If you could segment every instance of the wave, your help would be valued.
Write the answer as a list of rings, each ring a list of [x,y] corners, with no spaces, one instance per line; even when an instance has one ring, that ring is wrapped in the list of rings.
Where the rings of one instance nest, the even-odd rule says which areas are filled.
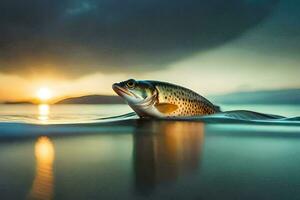
[[[220,123],[233,122],[256,123],[264,123],[277,124],[275,123],[284,124],[289,124],[300,125],[300,116],[296,117],[286,117],[278,115],[262,113],[252,111],[244,110],[236,110],[234,111],[229,111],[217,113],[218,114],[200,116],[184,117],[177,117],[157,119],[155,120],[162,120],[185,121],[200,121],[210,123]],[[138,116],[133,112],[126,114],[112,117],[104,118],[98,118],[99,122],[108,121],[121,121],[125,119],[138,119]],[[145,119],[148,120],[150,119]]]
[[[278,124],[296,125],[300,125],[300,117],[286,117],[278,115],[262,113],[252,111],[244,110],[237,110],[233,111],[230,111],[222,112],[212,115],[199,116],[191,117],[186,117],[176,118],[176,120],[196,120],[213,123],[238,122],[249,123]]]
[[[137,115],[133,112],[122,115],[103,118],[99,118],[89,122],[68,123],[46,124],[29,123],[9,122],[0,122],[0,138],[23,137],[45,135],[77,134],[80,133],[127,133],[134,130],[139,121],[147,122],[164,121],[181,121],[204,122],[208,124],[240,124],[273,125],[296,126],[296,127],[300,126],[300,116],[287,118],[287,117],[244,110],[238,110],[234,111],[223,112],[212,115],[188,117],[181,117],[161,119],[139,119]]]

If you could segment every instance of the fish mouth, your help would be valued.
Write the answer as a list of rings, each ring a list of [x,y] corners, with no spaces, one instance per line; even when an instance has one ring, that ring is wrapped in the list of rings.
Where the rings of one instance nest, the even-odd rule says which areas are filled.
[[[116,83],[114,84],[113,84],[112,88],[119,96],[123,96],[127,95],[129,96],[133,96],[132,93],[122,87],[117,83]]]

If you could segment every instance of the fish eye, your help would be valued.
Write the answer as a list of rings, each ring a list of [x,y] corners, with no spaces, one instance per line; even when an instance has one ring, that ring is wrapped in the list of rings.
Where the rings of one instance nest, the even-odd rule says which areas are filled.
[[[126,87],[133,88],[135,87],[135,81],[133,79],[129,79],[131,80],[128,80],[126,84],[128,86]]]

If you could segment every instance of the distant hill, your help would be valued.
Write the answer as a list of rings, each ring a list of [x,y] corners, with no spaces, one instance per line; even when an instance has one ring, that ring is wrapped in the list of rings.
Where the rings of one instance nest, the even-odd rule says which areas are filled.
[[[30,101],[6,101],[2,103],[4,104],[8,104],[12,105],[19,104],[35,104]]]
[[[299,104],[300,106],[300,89],[283,89],[281,90],[272,90],[256,91],[240,92],[236,92],[223,95],[219,95],[210,97],[209,99],[211,99],[214,103],[218,104]]]
[[[122,100],[122,98],[118,96],[100,95],[86,95],[88,96],[75,97],[67,98],[57,102],[54,104],[122,104],[126,103]]]

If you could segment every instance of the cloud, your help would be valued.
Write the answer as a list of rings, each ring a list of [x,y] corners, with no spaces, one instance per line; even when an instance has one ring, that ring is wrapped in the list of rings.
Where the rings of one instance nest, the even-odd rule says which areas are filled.
[[[270,13],[277,0],[254,1],[250,0],[229,0],[225,1],[213,0],[175,0],[171,1],[161,0],[148,1],[144,0],[77,0],[73,1],[61,0],[47,0],[43,1],[33,0],[2,0],[0,4],[0,72],[5,73],[23,74],[50,72],[61,73],[71,76],[79,76],[83,74],[99,71],[103,73],[132,72],[140,72],[156,70],[166,66],[171,63],[203,50],[219,46],[238,37],[244,32],[262,21]]]

